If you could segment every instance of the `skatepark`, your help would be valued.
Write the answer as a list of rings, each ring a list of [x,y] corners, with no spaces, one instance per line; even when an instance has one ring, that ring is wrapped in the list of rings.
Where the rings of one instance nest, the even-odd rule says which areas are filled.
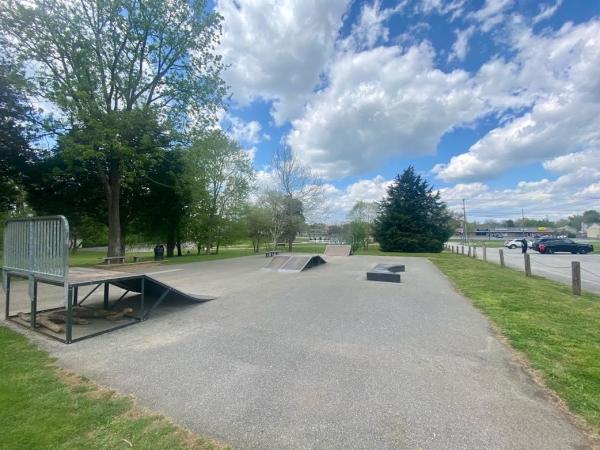
[[[531,379],[504,343],[499,340],[484,317],[425,258],[353,256],[324,256],[327,262],[300,272],[283,272],[264,269],[270,260],[261,255],[220,261],[128,269],[130,274],[143,273],[180,291],[214,298],[204,303],[165,301],[155,310],[151,320],[69,345],[27,332],[63,366],[122,393],[132,394],[145,406],[162,413],[194,431],[240,448],[559,448],[585,447],[586,438],[557,404]],[[377,264],[403,264],[406,268],[401,284],[367,281],[366,272]],[[102,302],[102,292],[95,292],[87,301]],[[114,288],[111,301],[120,294]]]

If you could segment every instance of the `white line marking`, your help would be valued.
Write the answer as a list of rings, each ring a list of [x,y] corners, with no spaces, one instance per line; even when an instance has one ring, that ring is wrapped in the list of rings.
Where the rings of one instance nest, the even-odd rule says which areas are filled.
[[[144,274],[149,275],[153,275],[158,274],[169,273],[184,270],[180,268],[178,269],[173,269],[161,271],[151,272],[147,272]]]

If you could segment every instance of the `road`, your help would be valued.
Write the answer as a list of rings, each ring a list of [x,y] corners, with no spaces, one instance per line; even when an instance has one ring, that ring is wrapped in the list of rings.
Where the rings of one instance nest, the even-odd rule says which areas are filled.
[[[263,271],[264,257],[254,257],[153,268],[154,277],[193,293],[218,296],[216,300],[198,305],[162,305],[149,321],[71,345],[35,338],[63,366],[121,392],[135,395],[142,405],[166,414],[193,431],[243,449],[470,449],[545,449],[587,448],[587,438],[535,382],[495,334],[484,316],[450,286],[450,282],[425,258],[391,258],[366,256],[330,258],[327,264],[296,274]],[[406,263],[402,285],[366,281],[365,272],[377,263]]]
[[[550,255],[540,254],[535,251],[529,251],[532,270],[533,274],[571,285],[571,261],[580,261],[581,267],[582,289],[595,293],[600,293],[600,255],[596,254],[579,255],[567,254],[554,254]],[[520,249],[510,249],[504,248],[505,264],[524,271],[524,259]],[[499,255],[498,248],[488,248],[486,252],[489,261],[499,263],[500,260]],[[478,258],[482,260],[483,254],[482,250],[479,246],[476,253]]]

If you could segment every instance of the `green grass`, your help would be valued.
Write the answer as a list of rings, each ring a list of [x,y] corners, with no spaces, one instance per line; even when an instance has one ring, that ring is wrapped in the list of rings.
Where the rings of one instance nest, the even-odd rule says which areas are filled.
[[[540,277],[527,278],[522,272],[509,268],[501,268],[496,264],[448,253],[430,254],[420,254],[381,252],[376,245],[356,253],[383,256],[427,256],[454,284],[467,297],[494,322],[513,347],[525,355],[533,368],[542,374],[547,385],[561,397],[572,411],[580,415],[598,432],[600,428],[600,296],[585,293],[581,296],[573,296],[569,286]]]
[[[163,417],[143,410],[135,405],[131,399],[99,388],[83,379],[56,369],[47,354],[39,350],[22,336],[0,325],[0,428],[0,449],[118,449],[129,448],[128,440],[136,449],[215,449],[219,447],[173,425]]]
[[[443,253],[429,257],[431,261],[452,280],[457,287],[462,292],[497,325],[513,347],[525,354],[533,367],[543,374],[546,384],[564,399],[572,411],[584,417],[598,431],[600,426],[600,296],[585,294],[579,297],[573,295],[568,286],[542,278],[527,278],[519,271],[457,255]]]
[[[198,254],[195,252],[178,257],[176,256],[168,258],[163,262],[166,264],[179,264],[203,261],[217,260],[261,254],[265,250],[261,247],[258,253],[254,253],[252,247],[239,246],[223,247],[219,249],[219,254]],[[106,252],[94,250],[78,250],[76,253],[70,256],[70,265],[79,267],[94,266],[102,263]],[[326,245],[304,242],[294,243],[293,248],[293,253],[323,253]],[[131,252],[127,254],[127,262],[132,261],[133,256],[138,256],[143,261],[149,261],[153,260],[153,252]],[[287,252],[287,246],[277,248],[283,252]]]

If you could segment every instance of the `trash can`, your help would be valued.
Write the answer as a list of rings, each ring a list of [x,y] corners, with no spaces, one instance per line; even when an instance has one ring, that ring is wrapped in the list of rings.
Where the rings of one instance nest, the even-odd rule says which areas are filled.
[[[164,246],[162,245],[156,245],[154,248],[154,260],[156,261],[163,260],[164,258]]]

